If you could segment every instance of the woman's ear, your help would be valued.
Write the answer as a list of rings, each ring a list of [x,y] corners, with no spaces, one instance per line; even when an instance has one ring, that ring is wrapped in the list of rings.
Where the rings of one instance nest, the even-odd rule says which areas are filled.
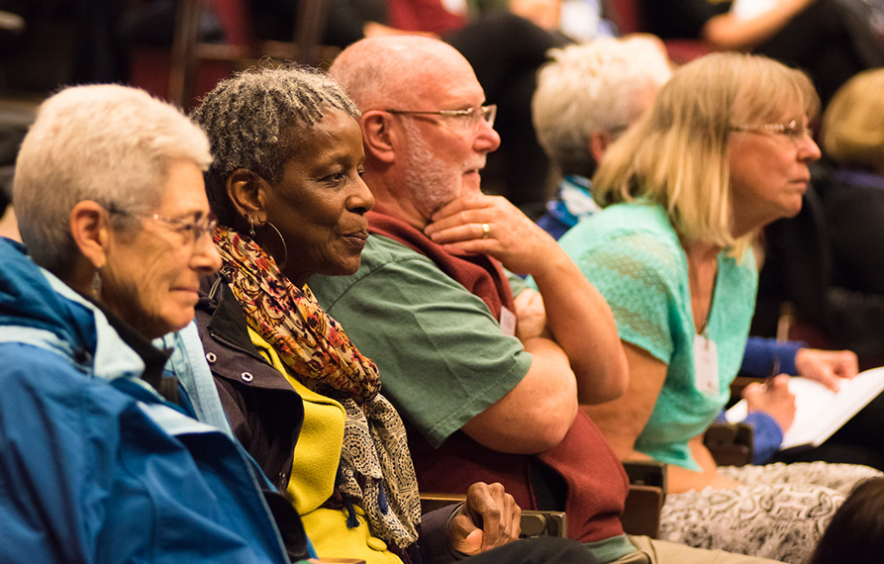
[[[259,175],[249,170],[240,168],[233,171],[227,179],[226,188],[228,196],[239,216],[252,218],[259,223],[264,221],[266,216],[267,194],[269,187],[266,181]]]
[[[110,236],[110,226],[107,211],[95,201],[86,200],[77,203],[72,210],[70,216],[70,228],[72,237],[80,252],[92,265],[96,269],[100,269],[107,263],[107,253]]]
[[[361,117],[360,123],[366,153],[383,163],[389,164],[395,161],[396,133],[391,126],[390,113],[375,110],[367,112]]]

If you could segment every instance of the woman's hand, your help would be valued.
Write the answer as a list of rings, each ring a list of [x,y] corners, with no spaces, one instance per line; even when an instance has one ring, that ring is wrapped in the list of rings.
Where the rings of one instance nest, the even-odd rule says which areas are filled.
[[[788,389],[789,376],[784,373],[773,378],[768,384],[751,383],[745,388],[742,394],[747,403],[748,412],[761,411],[773,417],[784,433],[791,427],[794,420],[796,411],[795,396]]]
[[[480,482],[472,485],[467,492],[467,498],[460,511],[449,523],[448,530],[449,538],[452,548],[467,555],[475,555],[506,544],[519,538],[520,530],[521,509],[515,502],[513,496],[505,492],[502,484],[496,483],[490,485]]]
[[[797,373],[806,378],[820,382],[829,389],[837,392],[840,388],[840,378],[852,379],[858,374],[858,362],[856,354],[849,350],[835,351],[828,351],[806,348],[798,349],[795,359],[795,365]]]

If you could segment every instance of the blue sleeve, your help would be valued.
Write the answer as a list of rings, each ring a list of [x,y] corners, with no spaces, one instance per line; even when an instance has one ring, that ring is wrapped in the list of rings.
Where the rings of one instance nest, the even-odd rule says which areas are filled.
[[[758,411],[749,413],[743,422],[752,426],[754,431],[754,444],[752,464],[757,465],[765,464],[779,449],[783,439],[783,434],[779,425],[771,416],[763,412]]]
[[[750,425],[753,429],[753,453],[752,464],[757,465],[765,464],[779,449],[783,439],[783,434],[779,425],[771,416],[763,412],[758,411],[749,413],[742,422]],[[728,423],[723,410],[716,419],[716,423]]]
[[[750,337],[747,342],[741,368],[741,372],[760,377],[770,376],[777,358],[779,362],[778,373],[784,373],[792,375],[796,375],[795,358],[798,350],[806,346],[805,342],[791,341],[779,343],[774,339],[769,339],[757,337]]]

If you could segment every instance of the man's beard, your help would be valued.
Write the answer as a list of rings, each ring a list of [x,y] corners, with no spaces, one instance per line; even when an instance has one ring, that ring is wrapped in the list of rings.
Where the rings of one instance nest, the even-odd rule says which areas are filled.
[[[461,191],[462,170],[454,170],[433,152],[432,148],[422,137],[419,129],[410,120],[403,120],[403,126],[406,133],[406,140],[409,146],[408,158],[405,170],[405,178],[413,197],[416,206],[427,219],[437,210],[458,197]]]

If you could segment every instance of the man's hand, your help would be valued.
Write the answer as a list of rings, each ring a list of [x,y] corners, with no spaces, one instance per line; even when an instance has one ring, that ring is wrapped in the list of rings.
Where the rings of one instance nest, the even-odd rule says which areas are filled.
[[[520,528],[521,509],[515,502],[513,497],[505,492],[502,484],[496,483],[490,485],[480,482],[472,485],[467,492],[467,499],[460,511],[449,523],[448,532],[452,548],[467,555],[475,555],[506,544],[519,538]]]
[[[432,217],[432,222],[425,229],[425,234],[435,242],[451,250],[487,254],[497,259],[510,271],[520,274],[536,274],[536,270],[545,266],[552,257],[563,252],[552,238],[506,199],[499,196],[478,195],[474,197],[459,198],[441,208]]]
[[[768,384],[751,383],[743,391],[743,397],[747,402],[748,412],[762,411],[774,418],[784,433],[789,429],[794,421],[796,411],[795,396],[788,389],[789,375],[781,374],[772,379]]]
[[[806,348],[798,349],[795,359],[796,372],[806,378],[818,381],[830,389],[837,392],[840,388],[839,378],[851,379],[858,374],[858,362],[856,354],[849,350],[837,351],[828,351]]]
[[[528,288],[520,293],[515,299],[516,314],[518,321],[516,329],[516,336],[523,344],[533,338],[540,337],[550,339],[552,338],[547,328],[546,319],[546,313],[542,296],[537,292],[532,289]]]

